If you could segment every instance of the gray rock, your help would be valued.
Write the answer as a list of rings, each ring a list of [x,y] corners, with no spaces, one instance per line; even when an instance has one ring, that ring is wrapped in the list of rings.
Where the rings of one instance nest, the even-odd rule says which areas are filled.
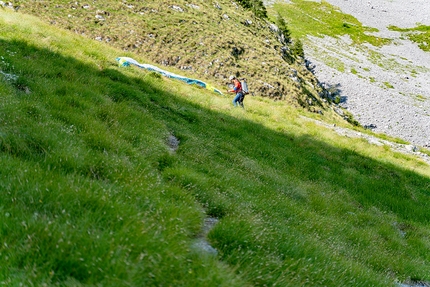
[[[176,11],[183,13],[184,11],[182,8],[176,5],[172,5],[170,8]]]

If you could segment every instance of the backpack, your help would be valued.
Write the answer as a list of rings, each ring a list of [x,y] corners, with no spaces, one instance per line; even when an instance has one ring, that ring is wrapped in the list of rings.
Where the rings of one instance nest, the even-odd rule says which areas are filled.
[[[245,95],[249,94],[249,92],[247,84],[246,79],[245,80],[244,78],[240,80],[241,85],[243,94]]]

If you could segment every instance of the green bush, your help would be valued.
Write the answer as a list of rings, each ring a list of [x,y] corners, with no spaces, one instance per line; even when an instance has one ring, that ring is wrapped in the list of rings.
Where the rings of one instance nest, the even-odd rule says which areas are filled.
[[[304,58],[305,56],[303,45],[300,39],[295,39],[291,47],[291,52],[295,57],[299,57]]]
[[[241,6],[245,8],[246,9],[251,10],[254,14],[255,15],[260,18],[267,18],[267,11],[265,7],[263,2],[260,0],[237,0]]]
[[[291,33],[288,27],[286,22],[282,16],[278,13],[277,18],[277,23],[279,30],[280,35],[283,35],[284,39],[284,44],[286,44],[286,45],[291,43]]]

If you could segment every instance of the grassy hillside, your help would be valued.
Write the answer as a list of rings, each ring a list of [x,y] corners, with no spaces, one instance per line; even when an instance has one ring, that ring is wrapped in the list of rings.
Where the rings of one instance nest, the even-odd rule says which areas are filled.
[[[326,98],[322,99],[323,91],[314,75],[307,68],[303,58],[297,56],[294,63],[288,63],[281,59],[284,44],[279,42],[277,34],[271,31],[269,21],[257,17],[250,11],[245,10],[239,5],[229,0],[188,2],[184,0],[176,1],[113,1],[70,2],[61,0],[51,1],[13,1],[22,4],[20,11],[38,16],[52,24],[121,49],[145,56],[149,60],[161,66],[179,68],[183,73],[211,79],[221,84],[227,83],[231,74],[247,78],[253,95],[285,100],[290,103],[304,107],[312,111],[330,113]]]
[[[340,136],[307,120],[302,116],[318,119],[322,116],[294,109],[285,102],[258,97],[247,97],[245,110],[233,108],[229,98],[134,68],[119,68],[114,59],[118,56],[131,56],[142,62],[151,62],[140,55],[122,52],[106,45],[56,28],[24,14],[0,10],[0,188],[0,282],[7,286],[394,286],[396,282],[430,282],[429,165],[412,156],[390,152],[390,148],[373,146],[364,141]],[[205,217],[213,217],[219,220],[206,238],[218,253],[207,253],[196,244],[202,237]],[[347,125],[334,118],[327,118],[332,124]]]

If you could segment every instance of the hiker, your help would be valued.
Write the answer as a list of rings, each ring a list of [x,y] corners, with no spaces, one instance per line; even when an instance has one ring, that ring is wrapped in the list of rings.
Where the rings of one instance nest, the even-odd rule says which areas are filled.
[[[233,100],[233,105],[236,107],[238,103],[243,109],[244,107],[243,103],[244,97],[244,95],[242,90],[242,86],[240,82],[236,77],[232,75],[232,76],[229,77],[229,80],[233,83],[234,87],[233,89],[229,90],[227,90],[227,92],[236,93],[236,95],[234,99]]]

